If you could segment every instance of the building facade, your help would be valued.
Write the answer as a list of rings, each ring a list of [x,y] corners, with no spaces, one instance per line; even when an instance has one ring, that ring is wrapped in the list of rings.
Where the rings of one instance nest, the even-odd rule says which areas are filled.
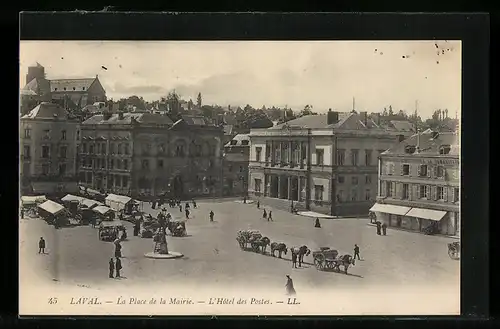
[[[330,110],[327,115],[309,115],[266,129],[254,129],[250,132],[249,193],[256,197],[280,202],[284,205],[293,204],[297,207],[337,216],[366,215],[375,201],[377,194],[377,155],[412,133],[402,132],[392,127],[383,127],[368,118],[366,112],[339,113]]]
[[[78,190],[77,186],[76,165],[77,144],[80,137],[79,121],[69,119],[66,110],[56,104],[43,102],[20,118],[20,164],[21,190],[23,194],[46,194],[73,193]]]
[[[371,210],[376,214],[378,220],[390,226],[420,232],[431,228],[433,232],[448,235],[460,235],[460,178],[459,155],[460,151],[459,140],[457,133],[437,133],[429,130],[423,133],[417,134],[382,153],[379,160],[379,194],[377,198],[377,202]]]
[[[223,173],[224,183],[223,194],[227,196],[246,196],[248,189],[248,171],[250,148],[250,137],[246,134],[238,134],[224,146],[224,152]]]
[[[95,115],[82,124],[82,138],[80,166],[80,179],[83,185],[100,191],[145,198],[166,195],[179,197],[220,196],[222,192],[222,128],[210,125],[202,118],[186,116],[174,123],[168,116],[149,113],[127,113]]]

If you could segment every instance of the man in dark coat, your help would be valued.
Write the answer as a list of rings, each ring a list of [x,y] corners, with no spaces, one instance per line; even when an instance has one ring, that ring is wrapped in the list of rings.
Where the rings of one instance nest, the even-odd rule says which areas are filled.
[[[377,227],[377,235],[381,235],[381,224],[378,220],[376,223]]]
[[[114,278],[113,273],[114,275],[115,266],[115,264],[112,257],[109,262],[109,278]]]
[[[263,215],[263,219],[267,219],[267,213],[265,209],[264,208]]]
[[[298,255],[294,252],[292,250],[292,256],[291,254],[292,262],[292,266],[293,268],[297,268],[297,257]]]
[[[43,237],[40,237],[39,244],[39,253],[38,251],[39,255],[41,253],[45,254],[45,251],[44,250],[46,246],[45,239],[44,241]]]
[[[317,216],[315,223],[315,227],[317,228],[321,228],[320,222],[318,217]]]
[[[272,211],[269,211],[268,216],[268,221],[273,221],[272,216]]]
[[[134,236],[138,236],[140,231],[140,220],[138,219],[137,218],[134,224]]]
[[[189,219],[189,215],[190,213],[189,209],[185,209],[185,213],[186,219]]]
[[[209,214],[210,218],[210,222],[213,222],[214,220],[214,212],[212,211],[211,210]]]
[[[257,201],[257,207],[259,210],[260,206],[260,201]]]
[[[116,272],[116,278],[121,278],[120,271],[122,268],[121,261],[119,257],[116,257],[116,262],[115,266]]]
[[[197,205],[194,199],[192,200],[193,206],[196,210],[197,206]]]
[[[357,255],[358,259],[359,261],[360,259],[359,250],[359,246],[356,244],[355,243],[354,250],[354,257],[353,257],[355,260]]]
[[[20,214],[22,220],[24,217],[24,209],[21,209]]]

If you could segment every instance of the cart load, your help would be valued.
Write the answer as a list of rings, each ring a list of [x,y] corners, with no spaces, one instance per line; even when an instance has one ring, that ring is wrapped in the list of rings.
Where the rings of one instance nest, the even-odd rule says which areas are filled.
[[[186,225],[184,221],[170,221],[167,223],[167,227],[173,236],[179,237],[188,235],[187,234]]]
[[[344,266],[344,273],[347,274],[347,271],[350,266],[355,264],[354,258],[350,255],[346,254],[340,256],[338,250],[335,250],[328,247],[323,247],[317,251],[313,251],[312,256],[313,254],[314,263],[315,267],[319,270],[332,270],[340,272],[340,266]]]
[[[242,249],[246,248],[249,243],[251,244],[254,241],[258,241],[264,236],[257,230],[238,230],[236,239],[239,244],[240,248]]]
[[[119,232],[125,230],[125,227],[122,221],[104,221],[100,223],[99,228],[99,239],[103,241],[111,242],[114,241],[119,238]]]

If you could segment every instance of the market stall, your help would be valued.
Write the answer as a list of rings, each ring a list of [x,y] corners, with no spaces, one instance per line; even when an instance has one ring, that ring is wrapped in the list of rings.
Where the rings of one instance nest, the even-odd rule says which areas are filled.
[[[135,203],[133,199],[127,196],[120,195],[114,194],[108,194],[108,195],[105,199],[105,205],[118,212],[122,212],[127,215],[133,214],[132,213],[133,207]]]
[[[68,213],[64,206],[50,200],[48,200],[43,203],[38,205],[39,213],[49,224],[52,224],[58,227],[65,225],[69,223],[68,217]]]

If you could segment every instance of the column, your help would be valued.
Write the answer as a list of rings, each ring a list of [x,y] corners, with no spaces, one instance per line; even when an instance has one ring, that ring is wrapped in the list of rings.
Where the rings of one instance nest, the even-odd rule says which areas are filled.
[[[292,200],[293,199],[292,196],[292,176],[288,176],[288,200]]]
[[[270,151],[271,159],[271,166],[274,166],[275,164],[275,143],[273,139],[271,142],[271,153]]]
[[[269,178],[267,174],[264,174],[264,182],[263,191],[263,195],[265,198],[268,194],[268,180]]]
[[[297,176],[297,201],[301,201],[301,181],[300,176]]]
[[[281,175],[278,175],[278,198],[279,198],[283,197],[281,195]]]
[[[288,150],[289,151],[288,154],[289,154],[288,157],[289,166],[293,166],[293,144],[295,144],[291,141],[289,141]]]

